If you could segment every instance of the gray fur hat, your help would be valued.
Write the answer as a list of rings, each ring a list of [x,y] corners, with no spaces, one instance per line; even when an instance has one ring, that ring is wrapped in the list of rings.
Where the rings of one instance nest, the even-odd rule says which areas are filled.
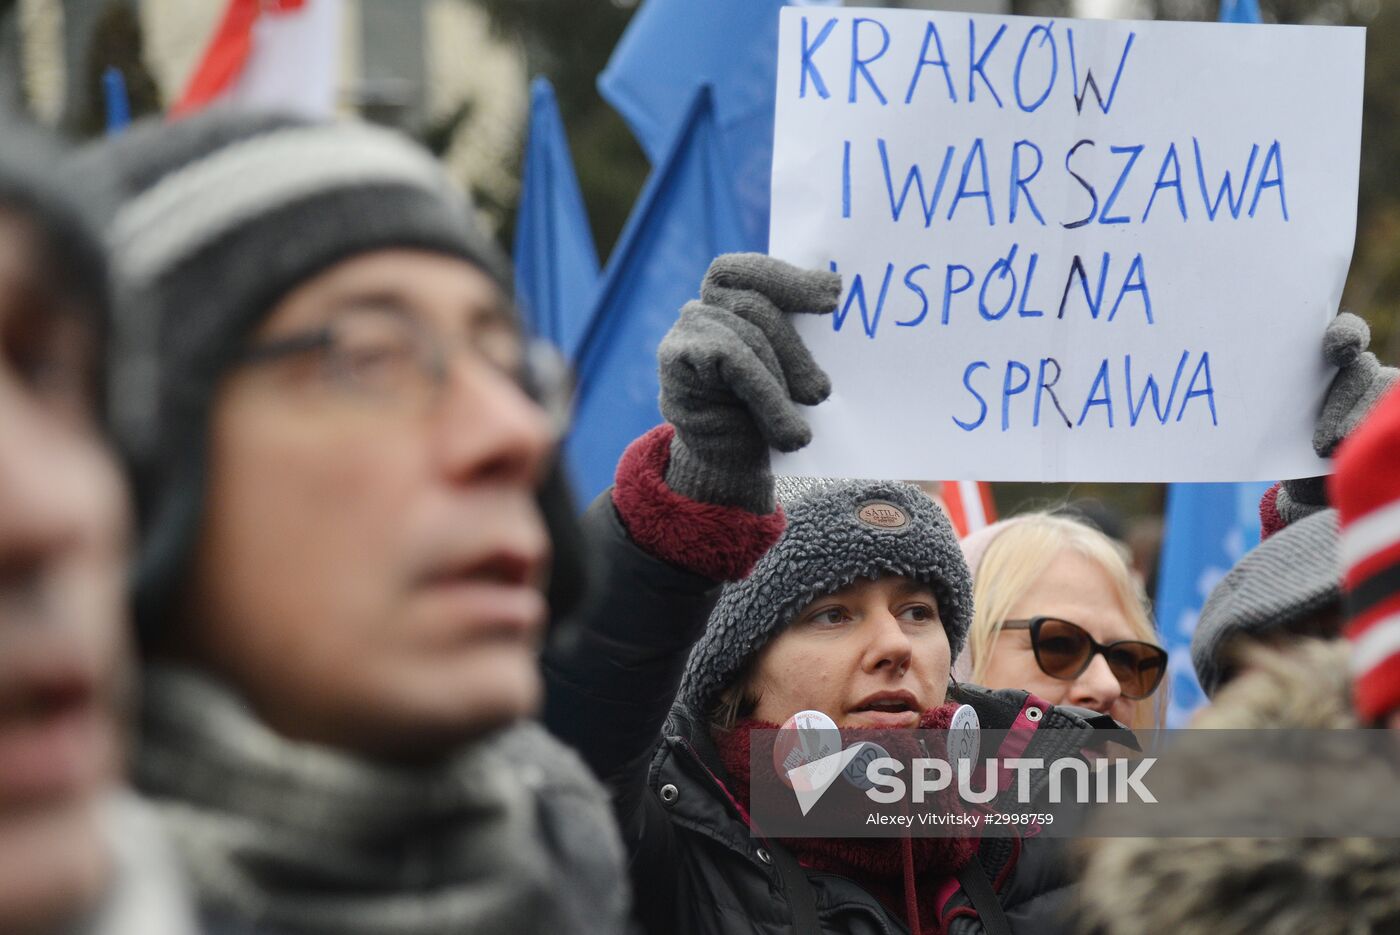
[[[1243,557],[1213,589],[1202,610],[1192,639],[1191,654],[1197,676],[1207,695],[1213,695],[1223,682],[1230,661],[1227,657],[1235,637],[1260,639],[1289,634],[1313,615],[1341,605],[1341,572],[1336,509],[1326,509],[1311,513],[1274,533]]]
[[[954,659],[962,648],[972,617],[971,579],[952,526],[942,509],[916,486],[895,482],[824,481],[808,482],[780,481],[778,494],[787,516],[787,529],[745,579],[726,585],[703,634],[689,657],[677,700],[702,717],[715,707],[722,692],[769,641],[786,627],[794,613],[812,600],[838,590],[859,579],[897,574],[932,586]]]

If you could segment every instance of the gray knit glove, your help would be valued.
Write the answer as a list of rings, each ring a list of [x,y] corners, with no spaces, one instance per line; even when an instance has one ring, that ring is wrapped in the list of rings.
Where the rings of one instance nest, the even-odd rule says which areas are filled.
[[[830,380],[813,359],[788,318],[788,313],[831,313],[836,307],[841,288],[840,276],[828,271],[804,270],[762,254],[730,254],[715,258],[702,284],[700,300],[688,303],[659,347],[660,410],[675,430],[665,482],[671,489],[692,500],[737,507],[760,514],[771,513],[775,505],[769,448],[788,453],[810,442],[812,432],[795,404],[815,405],[830,394]]]
[[[1369,351],[1370,330],[1365,320],[1344,310],[1329,325],[1324,335],[1323,350],[1326,362],[1340,368],[1329,388],[1315,427],[1313,446],[1319,457],[1331,457],[1344,439],[1357,427],[1400,374],[1396,368],[1381,365],[1375,354]],[[1275,504],[1284,523],[1291,523],[1326,506],[1325,477],[1284,481]]]
[[[1331,457],[1339,445],[1369,413],[1400,373],[1396,368],[1382,366],[1374,353],[1368,351],[1371,330],[1363,319],[1349,312],[1342,311],[1330,324],[1324,335],[1324,356],[1328,363],[1340,368],[1330,387],[1314,432],[1313,447],[1319,456]]]

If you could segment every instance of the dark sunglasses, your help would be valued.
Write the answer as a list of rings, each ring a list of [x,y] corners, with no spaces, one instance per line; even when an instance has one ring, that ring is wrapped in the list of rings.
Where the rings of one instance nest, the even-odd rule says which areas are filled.
[[[1120,640],[1105,645],[1098,642],[1081,627],[1071,622],[1051,617],[1039,616],[1030,619],[1008,620],[1003,623],[1003,629],[1029,629],[1036,662],[1044,673],[1054,678],[1069,681],[1076,679],[1089,667],[1095,655],[1102,655],[1120,685],[1124,697],[1133,700],[1141,700],[1151,695],[1160,684],[1167,670],[1168,653],[1164,648],[1144,641]]]

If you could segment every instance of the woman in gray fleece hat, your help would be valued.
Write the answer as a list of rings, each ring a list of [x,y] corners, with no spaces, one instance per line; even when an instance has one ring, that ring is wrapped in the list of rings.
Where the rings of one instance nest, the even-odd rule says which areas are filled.
[[[607,578],[577,635],[546,653],[547,725],[576,746],[612,790],[631,864],[638,915],[653,933],[903,932],[1055,932],[1064,922],[1068,870],[1052,841],[988,839],[983,845],[961,838],[773,839],[751,824],[750,732],[779,726],[804,711],[844,732],[948,727],[960,704],[972,706],[983,728],[1019,730],[1028,757],[1078,751],[1099,725],[1021,691],[988,692],[949,684],[950,661],[965,641],[972,612],[969,573],[946,515],[916,487],[893,482],[811,481],[775,483],[767,451],[800,449],[811,436],[797,406],[819,404],[831,389],[788,319],[794,313],[828,313],[835,307],[841,283],[833,273],[803,271],[761,255],[731,255],[714,260],[697,301],[687,305],[659,350],[663,425],[634,442],[619,464],[614,488],[594,503],[585,519],[591,540],[606,559]]]

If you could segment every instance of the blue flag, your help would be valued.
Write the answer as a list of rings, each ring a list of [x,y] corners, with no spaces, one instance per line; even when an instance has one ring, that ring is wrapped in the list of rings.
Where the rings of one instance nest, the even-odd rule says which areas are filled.
[[[701,88],[687,108],[680,131],[648,180],[604,272],[588,330],[578,356],[579,389],[573,429],[565,444],[566,457],[581,503],[586,504],[611,483],[618,459],[629,442],[660,423],[656,350],[686,301],[697,298],[702,277],[715,255],[744,249],[746,241],[739,224],[725,151],[718,140],[709,88]]]
[[[1221,0],[1219,16],[1219,22],[1240,23],[1257,23],[1262,22],[1257,0]]]
[[[1156,615],[1161,636],[1169,652],[1171,704],[1168,716],[1168,727],[1184,727],[1190,717],[1206,700],[1191,663],[1190,644],[1201,610],[1212,589],[1230,568],[1260,541],[1259,500],[1270,485],[1266,483],[1219,484],[1174,484],[1169,488],[1163,546],[1159,569]],[[1221,0],[1220,22],[1260,23],[1257,0]]]
[[[1267,483],[1228,483],[1220,484],[1173,484],[1169,489],[1155,611],[1162,639],[1170,654],[1169,669],[1171,700],[1167,726],[1180,728],[1205,701],[1191,662],[1190,644],[1203,604],[1217,583],[1260,539],[1259,500],[1271,485]]]
[[[131,112],[127,86],[122,72],[117,68],[110,66],[103,70],[102,85],[104,101],[106,131],[109,136],[119,134],[131,124]]]
[[[599,80],[599,91],[626,120],[654,166],[679,128],[679,118],[702,84],[713,87],[715,116],[733,171],[733,184],[746,236],[745,249],[767,251],[779,15],[784,0],[646,0],[632,18]],[[805,5],[840,5],[808,1]]]
[[[572,360],[585,332],[599,278],[599,261],[552,86],[545,78],[538,78],[532,83],[530,122],[514,248],[516,291],[531,332],[554,343]]]

